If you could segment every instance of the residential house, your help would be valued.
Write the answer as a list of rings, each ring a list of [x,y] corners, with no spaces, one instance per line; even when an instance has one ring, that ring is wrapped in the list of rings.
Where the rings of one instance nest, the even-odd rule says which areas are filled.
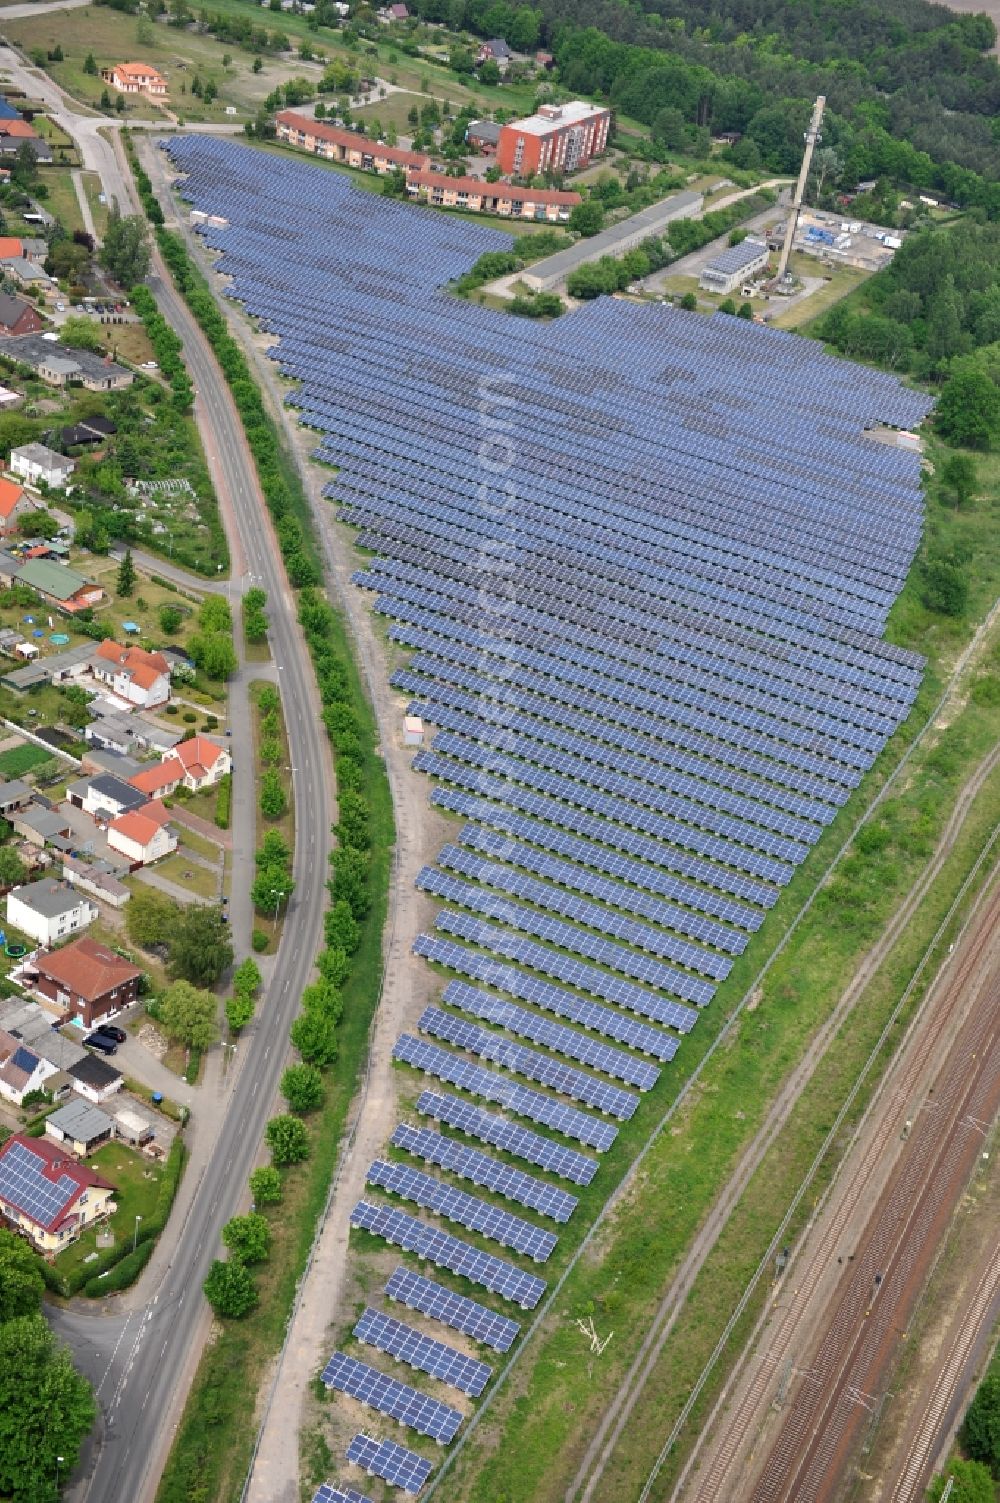
[[[0,533],[8,533],[16,530],[21,519],[37,509],[34,501],[27,496],[22,486],[5,477],[0,477]]]
[[[50,385],[61,387],[71,382],[78,382],[88,390],[105,391],[127,388],[135,379],[132,371],[115,363],[107,356],[92,351],[71,348],[58,342],[42,338],[40,334],[27,329],[5,329],[0,298],[0,354],[31,369]],[[32,329],[41,328],[40,320]],[[18,338],[4,337],[18,333]]]
[[[160,73],[149,64],[137,62],[125,62],[102,70],[102,79],[122,94],[131,95],[139,94],[152,99],[161,100],[165,99],[168,91],[166,81]]]
[[[133,750],[151,750],[161,754],[171,749],[181,738],[180,731],[163,729],[139,714],[118,713],[110,709],[110,702],[101,702],[93,708],[97,708],[98,717],[84,728],[84,739],[92,745],[125,754]]]
[[[5,293],[0,293],[0,334],[19,337],[37,333],[43,329],[43,322],[34,305],[26,299]]]
[[[184,780],[184,767],[171,752],[159,763],[149,765],[140,769],[128,779],[131,785],[149,798],[163,798],[172,796]]]
[[[0,262],[5,262],[24,256],[24,251],[23,243],[20,237],[3,235],[0,238]]]
[[[51,165],[54,160],[53,152],[49,143],[37,135],[32,126],[22,120],[14,121],[0,120],[0,157],[8,158],[16,158],[23,147],[27,146],[38,164]]]
[[[505,40],[501,38],[492,38],[480,44],[476,57],[477,66],[487,61],[494,61],[503,77],[509,70],[512,60],[511,50]]]
[[[10,469],[16,474],[21,476],[30,484],[36,485],[43,483],[53,490],[65,488],[76,466],[74,460],[53,450],[42,443],[31,443],[11,450],[9,462]]]
[[[402,3],[395,3],[379,8],[377,15],[378,20],[383,24],[405,21],[409,18],[408,7]]]
[[[147,796],[112,774],[101,773],[76,780],[67,786],[67,799],[72,806],[83,810],[99,823],[106,825],[122,814],[141,807],[147,802]]]
[[[53,945],[86,927],[98,917],[98,910],[92,902],[66,883],[50,877],[14,888],[8,893],[6,901],[6,916],[9,923],[41,945]]]
[[[66,1073],[72,1082],[74,1090],[88,1100],[100,1105],[121,1089],[124,1083],[124,1076],[103,1058],[94,1053],[84,1051],[84,1058],[69,1068]]]
[[[38,994],[59,1007],[68,1015],[79,1020],[88,1029],[126,1008],[136,999],[141,973],[139,968],[124,959],[104,944],[86,936],[57,950],[39,953],[32,962],[38,978],[34,986]]]
[[[63,427],[60,431],[60,440],[65,448],[93,447],[104,442],[117,433],[117,425],[110,419],[98,414],[89,418],[81,419],[78,423]]]
[[[72,849],[72,835],[71,824],[62,813],[33,801],[23,808],[11,812],[8,816],[16,834],[39,848],[51,845],[58,849],[67,851]]]
[[[33,796],[33,790],[26,782],[20,779],[0,782],[0,817],[9,820],[14,812],[24,809],[31,803]]]
[[[119,869],[109,860],[98,858],[88,860],[67,853],[63,858],[63,878],[103,902],[121,910],[130,899],[132,893],[119,878]]]
[[[108,826],[107,836],[109,847],[125,856],[133,868],[150,864],[176,850],[179,842],[169,825],[169,813],[159,800],[151,800],[140,809],[122,814]]]
[[[425,154],[383,144],[344,128],[335,127],[288,110],[278,112],[275,118],[277,135],[279,140],[330,160],[362,170],[385,175],[396,170],[424,169],[430,167],[430,158]]]
[[[7,260],[3,265],[3,274],[11,278],[17,285],[26,290],[38,290],[46,295],[56,290],[56,285],[51,277],[36,263],[22,256]]]
[[[45,1136],[63,1145],[81,1159],[115,1137],[115,1125],[112,1118],[95,1106],[79,1098],[74,1098],[49,1115],[45,1122]]]
[[[203,735],[197,735],[188,740],[179,742],[170,753],[165,753],[163,759],[164,765],[174,759],[182,765],[184,785],[194,791],[213,785],[232,770],[232,759],[226,747]]]
[[[158,652],[148,652],[138,647],[122,645],[105,638],[94,655],[92,669],[94,677],[109,689],[116,698],[141,709],[148,709],[168,702],[170,695],[170,666],[166,658]]]
[[[9,1224],[21,1232],[44,1254],[53,1256],[78,1238],[85,1228],[112,1214],[116,1208],[114,1200],[115,1188],[108,1180],[70,1156],[64,1145],[15,1133],[0,1148],[0,1212]]]
[[[27,561],[14,576],[17,581],[30,587],[52,606],[68,614],[72,614],[99,603],[103,597],[102,588],[65,566],[51,560],[33,559]],[[43,675],[46,682],[52,676],[49,670]]]
[[[20,1108],[25,1097],[34,1091],[42,1089],[45,1081],[56,1072],[55,1067],[16,1037],[0,1028],[0,1096]]]
[[[439,207],[454,208],[506,217],[560,223],[568,220],[573,207],[582,202],[581,195],[575,192],[517,187],[504,182],[491,183],[472,177],[453,177],[430,171],[408,173],[407,190],[409,195]]]
[[[68,1093],[73,1087],[66,1073],[72,1066],[87,1058],[87,1052],[81,1044],[65,1037],[53,1027],[53,1014],[34,1001],[19,996],[0,999],[0,1027],[50,1065],[54,1073],[46,1079],[46,1087],[56,1096]],[[19,974],[17,978],[25,985],[33,984],[35,973],[27,960],[24,964],[30,974]]]

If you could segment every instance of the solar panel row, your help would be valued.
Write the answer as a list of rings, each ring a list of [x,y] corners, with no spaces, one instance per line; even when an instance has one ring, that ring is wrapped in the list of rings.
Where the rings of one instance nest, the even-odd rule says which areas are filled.
[[[367,1307],[354,1328],[353,1334],[358,1341],[374,1347],[472,1397],[478,1397],[491,1376],[491,1369],[484,1363],[468,1357],[445,1344],[426,1336],[400,1321]]]

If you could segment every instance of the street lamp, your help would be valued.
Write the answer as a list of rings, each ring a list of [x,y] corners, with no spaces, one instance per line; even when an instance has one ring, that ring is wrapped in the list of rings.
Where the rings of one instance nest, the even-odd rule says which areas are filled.
[[[270,895],[275,897],[276,901],[275,904],[274,925],[276,930],[279,909],[281,900],[284,895],[281,890],[270,889]]]
[[[64,1457],[58,1454],[55,1458],[55,1484],[57,1492],[59,1488],[59,1470],[64,1461]]]
[[[136,1250],[137,1244],[137,1237],[139,1224],[143,1218],[138,1213],[135,1217],[134,1235],[133,1244],[133,1254]]]

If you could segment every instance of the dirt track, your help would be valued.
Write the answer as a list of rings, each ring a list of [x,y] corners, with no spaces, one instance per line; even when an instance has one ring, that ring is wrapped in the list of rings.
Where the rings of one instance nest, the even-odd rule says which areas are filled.
[[[833,1497],[854,1441],[881,1401],[887,1370],[982,1143],[982,1123],[992,1119],[1000,1102],[1000,1032],[996,1004],[1000,981],[1000,889],[994,889],[933,989],[856,1138],[841,1175],[778,1291],[758,1342],[729,1398],[721,1423],[680,1497],[705,1503],[731,1498],[818,1503]]]

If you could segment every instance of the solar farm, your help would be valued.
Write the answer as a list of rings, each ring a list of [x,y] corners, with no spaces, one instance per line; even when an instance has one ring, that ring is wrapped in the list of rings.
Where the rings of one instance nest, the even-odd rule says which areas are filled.
[[[200,228],[233,297],[270,337],[294,416],[317,434],[316,458],[338,470],[325,491],[367,554],[354,578],[410,659],[391,679],[405,709],[435,730],[412,760],[454,833],[417,879],[439,910],[413,948],[444,976],[434,1004],[416,1007],[393,1052],[408,1091],[420,1090],[372,1165],[351,1226],[402,1255],[376,1302],[369,1290],[350,1350],[331,1353],[322,1381],[383,1428],[353,1435],[342,1459],[388,1488],[418,1494],[544,1303],[581,1195],[650,1093],[668,1100],[687,1039],[784,889],[912,707],[923,663],[882,636],[920,540],[923,518],[919,455],[869,441],[865,428],[916,426],[931,404],[889,376],[830,357],[816,343],[740,320],[603,298],[544,326],[459,300],[446,287],[482,253],[511,245],[505,234],[370,194],[311,164],[282,160],[280,173],[250,147],[194,135],[165,142],[186,200],[225,223]],[[328,1483],[315,1503],[365,1498]]]

